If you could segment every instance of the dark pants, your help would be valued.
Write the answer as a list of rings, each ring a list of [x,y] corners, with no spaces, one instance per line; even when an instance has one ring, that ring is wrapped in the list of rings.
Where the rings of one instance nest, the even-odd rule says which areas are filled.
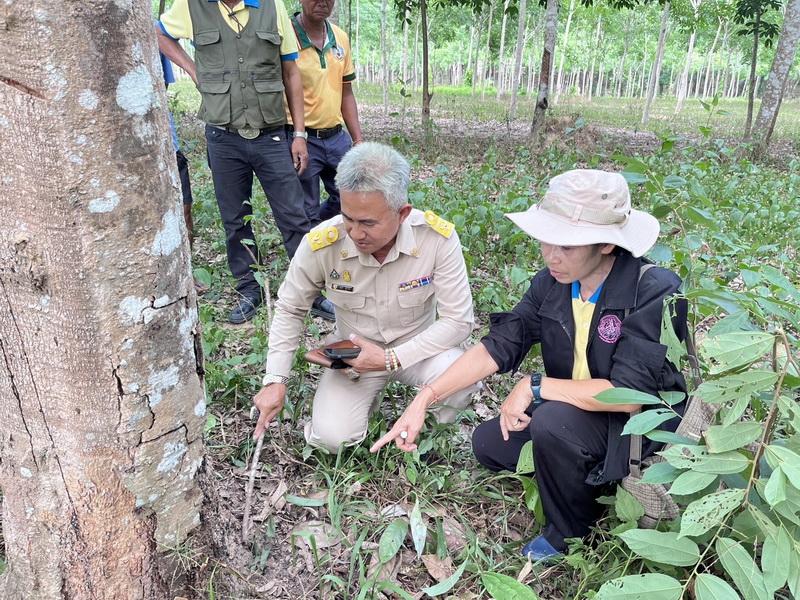
[[[340,196],[335,180],[338,165],[344,155],[352,146],[352,138],[343,128],[339,133],[328,138],[322,139],[309,135],[307,142],[309,158],[307,167],[299,177],[305,196],[305,208],[306,212],[315,224],[328,219],[340,213]],[[320,178],[328,195],[327,201],[320,206],[321,193],[320,188]]]
[[[286,150],[286,136],[283,126],[262,133],[259,137],[249,140],[230,132],[207,125],[205,130],[208,149],[208,155],[217,201],[226,235],[226,244],[229,267],[237,281],[236,290],[247,297],[255,297],[261,292],[251,265],[260,261],[248,215],[252,216],[251,198],[254,172],[259,180],[269,201],[276,224],[281,233],[288,256],[292,257],[303,237],[312,227],[304,209],[302,189],[292,162],[291,155]]]
[[[515,471],[521,447],[533,438],[535,474],[546,520],[542,534],[555,549],[562,551],[566,549],[564,538],[585,536],[602,514],[603,507],[595,501],[605,491],[604,487],[588,485],[585,481],[590,472],[604,459],[607,447],[608,413],[584,411],[566,403],[551,401],[541,405],[533,411],[529,428],[519,432],[510,432],[509,442],[503,441],[498,418],[483,423],[476,428],[472,436],[473,450],[478,461],[489,469],[495,471],[506,470]]]
[[[180,181],[182,196],[184,205],[191,205],[193,202],[193,198],[191,188],[190,178],[187,159],[181,150],[176,150],[176,158]]]

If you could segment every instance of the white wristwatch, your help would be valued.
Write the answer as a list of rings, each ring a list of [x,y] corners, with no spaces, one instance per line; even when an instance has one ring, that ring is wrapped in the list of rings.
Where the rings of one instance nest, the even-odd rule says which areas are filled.
[[[288,382],[289,378],[287,377],[271,374],[268,373],[263,377],[262,382],[262,386],[267,386],[276,383],[280,383],[285,385]]]
[[[308,135],[307,131],[298,131],[294,130],[292,136],[294,138],[302,138],[306,140],[308,139]]]

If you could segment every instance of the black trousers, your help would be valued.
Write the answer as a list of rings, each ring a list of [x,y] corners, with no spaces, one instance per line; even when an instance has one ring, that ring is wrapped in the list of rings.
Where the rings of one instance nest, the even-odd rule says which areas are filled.
[[[566,403],[549,401],[534,409],[528,429],[518,432],[510,432],[509,442],[503,441],[498,418],[483,423],[476,428],[472,436],[473,450],[478,461],[489,469],[495,471],[506,470],[515,471],[521,448],[529,440],[533,440],[535,474],[546,520],[542,534],[554,548],[563,552],[566,548],[564,538],[585,536],[602,514],[603,507],[595,501],[605,490],[605,486],[589,486],[585,481],[589,473],[604,460],[607,447],[608,413],[584,411]]]
[[[176,159],[180,181],[183,203],[185,205],[189,205],[193,204],[193,197],[191,189],[191,184],[187,158],[181,150],[176,150]]]
[[[304,210],[304,194],[287,147],[284,126],[262,132],[257,138],[250,140],[243,138],[237,134],[207,125],[205,131],[208,149],[208,157],[216,196],[226,236],[226,245],[229,268],[236,279],[236,290],[247,297],[255,297],[261,292],[251,265],[260,261],[249,218],[252,214],[251,199],[254,173],[260,182],[268,199],[277,226],[281,233],[288,256],[292,257],[305,234],[311,229],[311,223]]]

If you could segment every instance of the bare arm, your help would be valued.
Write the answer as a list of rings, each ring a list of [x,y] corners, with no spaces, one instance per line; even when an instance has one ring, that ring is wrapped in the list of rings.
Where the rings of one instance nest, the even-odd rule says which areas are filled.
[[[154,29],[156,29],[159,51],[166,56],[169,60],[182,69],[191,77],[195,84],[197,84],[197,79],[195,65],[193,61],[186,52],[176,40],[166,35],[157,24]]]
[[[282,75],[288,106],[295,131],[305,131],[304,114],[304,104],[301,73],[294,60],[282,61]],[[305,169],[308,161],[308,154],[306,140],[301,137],[294,137],[291,146],[291,151],[295,168],[300,175]]]
[[[586,411],[595,412],[618,412],[631,413],[639,409],[642,405],[632,404],[609,404],[596,400],[595,396],[601,392],[614,387],[611,382],[605,379],[572,380],[543,377],[541,387],[542,398],[546,400],[564,402]],[[529,388],[530,377],[526,378]]]
[[[353,92],[351,83],[345,81],[343,84],[341,110],[347,129],[351,136],[354,145],[363,142],[363,137],[358,115],[358,110],[356,101]]]

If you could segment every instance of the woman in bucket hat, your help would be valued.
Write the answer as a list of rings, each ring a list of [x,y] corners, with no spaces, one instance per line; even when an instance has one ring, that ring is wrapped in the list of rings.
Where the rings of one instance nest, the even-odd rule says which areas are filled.
[[[641,257],[655,244],[660,228],[655,217],[632,208],[627,183],[619,173],[577,169],[553,177],[542,200],[526,212],[507,214],[514,223],[539,242],[545,268],[536,274],[522,300],[509,312],[492,314],[489,334],[469,350],[432,384],[424,386],[394,426],[372,448],[373,453],[392,440],[403,451],[413,451],[428,406],[494,373],[516,371],[533,345],[540,344],[545,373],[526,374],[503,402],[499,416],[478,426],[473,434],[473,449],[479,463],[494,471],[515,470],[522,446],[533,439],[535,474],[546,520],[542,534],[524,545],[523,554],[537,561],[552,558],[566,550],[565,538],[585,536],[603,512],[596,500],[609,484],[623,478],[629,471],[629,439],[621,434],[629,415],[643,407],[639,405],[603,404],[594,396],[611,387],[630,388],[656,395],[661,391],[686,391],[684,379],[677,368],[666,359],[666,347],[659,342],[664,300],[679,291],[680,277],[666,269],[642,267],[649,262]],[[679,339],[686,337],[686,303],[680,300],[674,304],[672,322]],[[645,457],[658,450],[661,445],[646,439],[642,453]],[[678,418],[660,427],[675,430]],[[674,406],[680,414],[684,403]]]

